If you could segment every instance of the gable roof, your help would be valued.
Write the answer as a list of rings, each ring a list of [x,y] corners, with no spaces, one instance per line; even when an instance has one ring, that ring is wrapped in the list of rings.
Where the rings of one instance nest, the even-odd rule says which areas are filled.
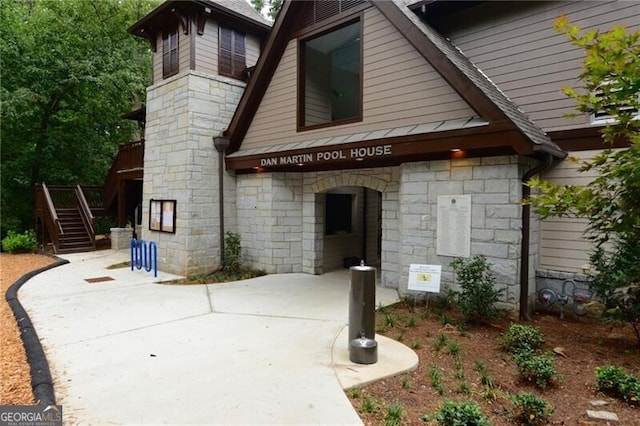
[[[402,16],[391,16],[398,11],[414,25],[409,33],[401,31],[411,43],[412,36],[418,31],[433,44],[437,51],[429,50],[430,55],[444,55],[455,69],[448,70],[453,72],[460,71],[473,85],[471,89],[477,88],[492,104],[496,106],[505,118],[512,122],[534,145],[534,151],[541,151],[562,157],[567,156],[549,137],[541,128],[528,118],[526,114],[514,103],[477,67],[457,48],[448,40],[422,20],[412,11],[406,5],[415,2],[410,0],[393,0],[388,2],[380,1],[374,2],[385,16],[397,27],[402,24]],[[440,73],[446,80],[450,73]],[[389,6],[395,4],[395,9]],[[456,85],[450,82],[455,89]],[[448,68],[446,63],[442,65]]]
[[[414,1],[406,0],[369,0],[387,18],[406,39],[438,72],[479,115],[497,128],[514,130],[519,136],[517,152],[532,154],[543,153],[562,158],[567,154],[560,148],[505,95],[458,49],[449,41],[423,21],[406,6]],[[287,45],[291,37],[294,25],[301,13],[304,2],[286,0],[268,38],[253,75],[243,95],[227,130],[224,134],[230,141],[227,155],[238,151]]]

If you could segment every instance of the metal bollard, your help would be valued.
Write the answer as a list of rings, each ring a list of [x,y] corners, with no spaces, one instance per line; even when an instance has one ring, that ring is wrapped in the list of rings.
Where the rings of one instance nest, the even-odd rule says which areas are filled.
[[[349,303],[349,355],[352,362],[363,364],[372,364],[377,362],[377,344],[375,340],[375,277],[376,272],[375,268],[369,266],[365,266],[363,261],[360,266],[354,266],[350,268],[351,276]]]

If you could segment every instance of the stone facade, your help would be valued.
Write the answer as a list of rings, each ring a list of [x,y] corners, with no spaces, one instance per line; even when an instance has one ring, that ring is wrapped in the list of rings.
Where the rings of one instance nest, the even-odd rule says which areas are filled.
[[[380,279],[381,285],[398,289],[401,294],[409,294],[407,287],[409,266],[413,263],[443,264],[443,284],[455,288],[453,274],[449,265],[454,258],[436,255],[437,199],[439,195],[472,195],[471,255],[482,254],[492,263],[499,287],[504,289],[504,306],[513,308],[517,307],[520,285],[519,281],[521,230],[521,178],[527,166],[519,156],[503,157],[407,163],[397,167],[302,173],[271,173],[239,175],[237,179],[237,209],[238,231],[242,238],[245,263],[274,273],[297,272],[319,274],[326,272],[324,252],[331,247],[324,233],[324,193],[337,188],[368,188],[381,194],[381,228]],[[537,252],[536,238],[532,238],[531,256],[533,261]],[[535,290],[535,277],[532,273],[530,289]]]
[[[185,275],[210,271],[220,266],[220,230],[218,170],[218,154],[214,147],[212,138],[219,135],[228,125],[245,87],[244,83],[232,79],[189,71],[160,82],[147,90],[147,104],[143,198],[143,218],[148,221],[149,215],[149,203],[151,199],[175,199],[177,215],[174,234],[148,230],[148,224],[143,224],[141,238],[157,242],[159,268],[167,272]],[[233,201],[234,185],[232,175],[225,173],[225,192],[230,194]],[[225,204],[225,216],[235,217],[234,203]],[[230,226],[236,225],[231,221]]]

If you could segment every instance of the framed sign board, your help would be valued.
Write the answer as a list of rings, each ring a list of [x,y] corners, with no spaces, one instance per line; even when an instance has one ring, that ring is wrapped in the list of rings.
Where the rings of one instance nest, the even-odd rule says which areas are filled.
[[[170,233],[175,233],[176,211],[176,200],[158,200],[150,199],[149,230]]]

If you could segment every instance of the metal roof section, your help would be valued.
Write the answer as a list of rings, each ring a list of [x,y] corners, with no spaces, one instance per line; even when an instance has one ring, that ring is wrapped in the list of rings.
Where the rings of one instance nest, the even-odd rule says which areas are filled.
[[[433,133],[448,130],[456,130],[482,126],[488,126],[488,122],[479,117],[471,117],[466,119],[446,120],[438,122],[393,128],[331,137],[301,141],[279,145],[273,145],[245,150],[239,150],[226,156],[230,158],[289,151],[298,149],[313,148],[356,142],[362,142],[391,137],[409,136],[427,133]]]
[[[401,12],[475,85],[499,108],[536,147],[533,150],[547,152],[559,157],[565,157],[566,153],[550,139],[544,131],[527,117],[525,113],[520,109],[476,66],[451,42],[418,17],[408,6],[408,5],[416,2],[411,0],[392,0]]]

